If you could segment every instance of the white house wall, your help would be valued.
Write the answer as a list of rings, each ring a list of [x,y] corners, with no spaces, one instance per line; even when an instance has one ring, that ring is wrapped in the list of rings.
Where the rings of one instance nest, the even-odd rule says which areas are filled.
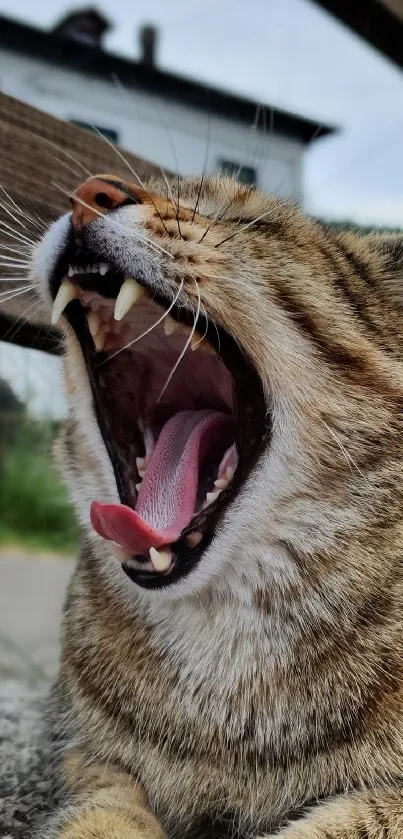
[[[200,174],[205,166],[208,172],[220,172],[220,160],[228,160],[238,165],[255,167],[259,186],[264,190],[301,201],[303,144],[298,141],[243,125],[235,121],[213,115],[209,121],[208,113],[137,90],[123,88],[119,83],[93,77],[0,49],[0,90],[55,116],[68,120],[78,120],[117,131],[119,143],[136,154],[173,171],[179,170],[181,174]]]

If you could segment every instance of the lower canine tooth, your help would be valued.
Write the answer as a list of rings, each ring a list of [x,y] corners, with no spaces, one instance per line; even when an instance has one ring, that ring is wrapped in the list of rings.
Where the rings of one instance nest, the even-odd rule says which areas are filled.
[[[104,346],[106,337],[106,332],[103,326],[101,326],[98,331],[93,337],[94,344],[96,349],[98,352],[102,350]]]
[[[139,476],[142,478],[144,477],[146,470],[146,458],[142,457],[137,457],[136,460],[136,464]]]
[[[79,288],[69,280],[65,280],[61,284],[58,292],[54,301],[51,316],[51,320],[52,326],[56,324],[68,303],[79,295]]]
[[[219,495],[219,491],[216,491],[212,492],[207,492],[206,495],[206,499],[207,505],[208,505],[214,502],[218,496]]]
[[[195,331],[192,336],[190,344],[191,346],[192,351],[199,349],[203,339],[202,338],[199,334],[199,333]]]
[[[166,336],[170,336],[178,330],[179,324],[169,315],[167,315],[164,320],[163,323],[164,332]]]
[[[155,571],[161,572],[166,571],[169,567],[171,563],[172,559],[172,553],[170,549],[158,551],[158,550],[152,547],[149,552],[150,556],[150,559]]]
[[[203,537],[203,533],[199,531],[194,531],[186,536],[186,542],[189,547],[193,548],[197,546],[201,541]]]
[[[87,316],[87,321],[90,333],[93,338],[97,333],[99,329],[101,324],[101,320],[96,312],[90,311]]]
[[[119,545],[116,543],[111,543],[110,548],[111,552],[114,556],[117,559],[121,562],[126,562],[130,558],[130,554],[126,551]]]
[[[115,303],[114,318],[115,320],[120,321],[145,293],[145,289],[133,278],[128,278],[124,280]]]

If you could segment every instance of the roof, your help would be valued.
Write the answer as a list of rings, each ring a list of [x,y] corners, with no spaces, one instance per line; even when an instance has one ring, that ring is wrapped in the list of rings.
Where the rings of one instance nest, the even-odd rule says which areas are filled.
[[[403,0],[316,0],[317,4],[321,6],[340,20],[365,40],[401,67],[403,67]]]
[[[87,44],[71,40],[53,31],[45,31],[0,15],[0,47],[58,65],[88,75],[102,78],[109,82],[116,77],[126,87],[137,87],[143,92],[168,99],[248,125],[254,124],[258,110],[258,102],[147,65],[118,56]],[[261,103],[262,112],[267,114],[267,122],[275,133],[298,139],[306,144],[332,132],[334,128]]]

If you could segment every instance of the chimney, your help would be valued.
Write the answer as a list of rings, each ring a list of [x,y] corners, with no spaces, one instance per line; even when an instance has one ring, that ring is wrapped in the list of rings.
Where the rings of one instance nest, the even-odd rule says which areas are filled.
[[[76,41],[101,49],[103,38],[106,32],[112,28],[110,23],[101,12],[92,7],[88,7],[72,11],[66,14],[56,25],[53,30],[57,34],[63,37]]]
[[[145,24],[139,29],[140,51],[140,62],[148,67],[155,67],[156,61],[156,52],[158,40],[158,28],[150,24]]]

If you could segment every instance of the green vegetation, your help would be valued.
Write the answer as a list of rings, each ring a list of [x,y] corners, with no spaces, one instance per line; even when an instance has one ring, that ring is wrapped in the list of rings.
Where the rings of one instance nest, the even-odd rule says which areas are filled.
[[[14,402],[5,391],[4,382],[0,382],[0,544],[13,544],[37,550],[50,550],[68,554],[78,549],[79,533],[64,486],[59,480],[53,466],[51,452],[54,439],[58,431],[58,425],[48,420],[36,420],[26,414],[25,407],[14,398]]]

